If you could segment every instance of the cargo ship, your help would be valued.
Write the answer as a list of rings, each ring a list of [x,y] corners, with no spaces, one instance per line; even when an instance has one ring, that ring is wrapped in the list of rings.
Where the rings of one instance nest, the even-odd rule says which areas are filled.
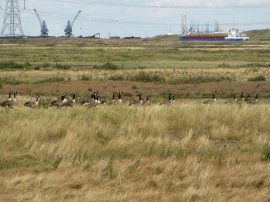
[[[239,32],[239,30],[233,28],[228,31],[228,33],[211,33],[207,34],[197,33],[189,34],[191,33],[181,35],[181,36],[179,37],[180,41],[186,42],[184,41],[205,42],[232,42],[247,41],[251,38],[248,37],[244,34]]]

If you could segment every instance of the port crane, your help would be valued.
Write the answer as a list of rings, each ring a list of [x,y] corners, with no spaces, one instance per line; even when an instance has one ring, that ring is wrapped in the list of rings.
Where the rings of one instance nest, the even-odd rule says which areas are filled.
[[[41,31],[41,37],[46,38],[44,37],[48,37],[48,33],[49,31],[46,24],[46,21],[42,21],[36,9],[34,9],[36,15],[40,24],[40,29],[41,27],[40,33]]]
[[[72,29],[75,22],[82,11],[80,10],[77,14],[72,21],[71,23],[70,19],[67,23],[67,25],[64,31],[65,32],[65,36],[67,37],[71,37],[73,34],[72,33]]]

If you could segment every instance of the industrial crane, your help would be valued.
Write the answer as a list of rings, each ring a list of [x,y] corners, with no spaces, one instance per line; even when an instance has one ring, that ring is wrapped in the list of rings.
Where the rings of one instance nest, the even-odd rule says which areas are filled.
[[[48,33],[49,31],[46,24],[46,21],[41,21],[41,19],[36,9],[34,9],[36,15],[40,24],[41,30],[41,37],[46,38],[44,37],[48,37]]]
[[[79,11],[71,23],[70,19],[67,23],[67,25],[64,31],[65,32],[65,36],[70,37],[72,36],[72,30],[73,26],[79,15],[82,11]]]

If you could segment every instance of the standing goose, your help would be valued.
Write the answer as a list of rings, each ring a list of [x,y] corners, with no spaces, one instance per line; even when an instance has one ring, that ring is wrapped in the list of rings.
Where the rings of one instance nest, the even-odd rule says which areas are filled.
[[[216,103],[216,92],[214,92],[212,96],[212,99],[206,100],[202,103],[204,104],[211,104]]]
[[[172,94],[172,96],[171,103],[175,103],[175,94]]]
[[[171,104],[173,102],[172,98],[172,94],[173,93],[169,92],[168,97],[168,99],[166,99],[162,101],[161,101],[160,105],[161,105]]]
[[[6,103],[12,100],[12,96],[13,92],[9,92],[9,96],[7,100],[1,102],[0,105],[0,106],[5,107],[7,107],[4,105],[8,104]]]
[[[9,95],[7,100],[0,102],[0,105],[6,101],[10,100],[8,101],[12,100],[12,96],[13,92],[9,92],[9,94],[7,95]]]
[[[73,99],[71,100],[69,100],[62,104],[61,107],[73,107],[75,105],[76,101],[76,97],[77,93],[74,93],[73,95]]]
[[[121,104],[123,103],[122,98],[122,94],[123,93],[119,92],[118,97],[118,103]]]
[[[5,108],[9,108],[13,109],[13,105],[14,106],[16,102],[16,98],[17,92],[15,92],[13,93],[14,97],[15,98],[11,99],[11,95],[9,99],[1,103],[0,106],[4,107]]]
[[[66,93],[64,93],[61,97],[61,101],[57,100],[52,101],[50,105],[50,106],[54,107],[58,107],[56,108],[61,107],[59,106],[67,101],[66,97]]]
[[[143,105],[150,105],[150,97],[151,96],[147,95],[145,101],[144,99]]]
[[[237,102],[237,96],[235,92],[233,95],[233,100],[231,100],[225,101],[225,104],[233,104]]]
[[[23,105],[30,108],[33,108],[38,107],[39,103],[39,98],[41,97],[37,96],[36,99],[36,101],[34,102],[27,102]]]
[[[108,105],[112,105],[115,104],[116,100],[115,102],[116,92],[113,92],[112,100],[108,103]]]

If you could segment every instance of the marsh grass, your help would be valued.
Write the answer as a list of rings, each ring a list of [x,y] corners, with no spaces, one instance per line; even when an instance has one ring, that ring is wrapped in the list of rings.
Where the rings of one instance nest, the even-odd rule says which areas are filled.
[[[26,198],[40,201],[53,200],[61,200],[69,195],[73,201],[75,197],[80,200],[108,200],[113,201],[135,199],[142,201],[171,200],[214,200],[217,196],[221,199],[262,199],[268,196],[267,188],[269,184],[268,171],[269,151],[262,148],[269,148],[269,107],[265,105],[252,106],[248,105],[229,105],[176,104],[171,106],[163,106],[155,105],[137,108],[125,106],[100,107],[93,109],[89,109],[77,106],[73,109],[38,109],[34,110],[17,107],[13,111],[0,109],[0,166],[1,172],[8,172],[12,169],[30,169],[30,172],[16,173],[12,176],[0,176],[6,190],[25,190],[26,195],[21,191],[20,199]],[[78,191],[69,193],[66,189]],[[235,176],[235,171],[242,174]]]

